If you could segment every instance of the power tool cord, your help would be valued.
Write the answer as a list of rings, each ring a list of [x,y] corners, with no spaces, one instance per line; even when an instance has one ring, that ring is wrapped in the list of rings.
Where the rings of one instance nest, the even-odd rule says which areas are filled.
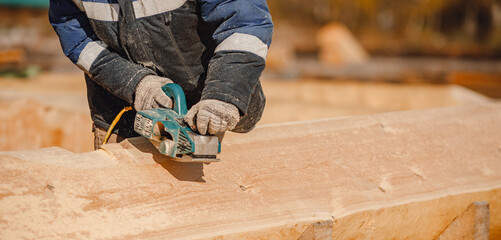
[[[107,133],[103,142],[103,145],[107,143],[112,132],[114,128],[125,112],[132,110],[132,107],[130,106],[124,107],[115,118],[112,123],[108,129]]]

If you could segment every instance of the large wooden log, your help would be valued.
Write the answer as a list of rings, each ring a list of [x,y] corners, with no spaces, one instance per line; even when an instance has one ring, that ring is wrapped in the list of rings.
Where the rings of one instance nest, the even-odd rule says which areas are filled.
[[[330,234],[324,227],[332,222],[332,239],[436,239],[474,201],[487,201],[490,205],[490,238],[501,239],[501,107],[500,103],[392,113],[263,126],[246,135],[228,134],[223,144],[222,163],[208,165],[175,163],[157,154],[148,142],[141,139],[132,139],[122,144],[110,144],[95,152],[76,154],[57,148],[12,152],[0,152],[0,239],[36,238],[41,239],[69,238],[76,239],[114,238],[201,239],[293,239]]]

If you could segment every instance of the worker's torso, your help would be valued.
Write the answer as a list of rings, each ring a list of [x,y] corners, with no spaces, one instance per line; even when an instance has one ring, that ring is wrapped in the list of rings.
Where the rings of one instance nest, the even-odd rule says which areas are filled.
[[[160,76],[167,77],[182,86],[186,94],[188,107],[199,101],[204,84],[207,66],[215,48],[215,44],[211,38],[215,28],[203,22],[198,11],[198,3],[192,0],[73,0],[81,10],[85,12],[94,31],[95,35],[113,51],[125,58],[154,70]],[[86,75],[89,105],[93,121],[98,127],[106,129],[119,111],[130,104],[114,96],[104,88],[92,80],[92,76]],[[125,137],[130,137],[138,135],[132,129],[135,112],[127,112],[115,128],[115,133]]]
[[[204,74],[209,58],[212,54],[215,47],[211,37],[213,29],[200,19],[196,1],[175,0],[83,0],[77,3],[87,16],[96,35],[113,50],[132,61],[154,70],[158,75],[167,77],[180,84],[186,92],[194,91],[204,78]]]

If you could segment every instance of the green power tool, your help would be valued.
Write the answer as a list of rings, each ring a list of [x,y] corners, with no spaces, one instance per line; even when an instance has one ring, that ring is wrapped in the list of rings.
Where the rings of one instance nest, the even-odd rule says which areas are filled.
[[[221,161],[217,157],[221,150],[221,144],[217,136],[206,136],[195,133],[184,120],[187,110],[186,99],[182,88],[173,82],[162,87],[162,89],[173,101],[173,109],[162,108],[140,111],[136,114],[134,126],[135,131],[148,139],[158,148],[159,152],[172,158],[176,161],[183,162],[217,162]]]

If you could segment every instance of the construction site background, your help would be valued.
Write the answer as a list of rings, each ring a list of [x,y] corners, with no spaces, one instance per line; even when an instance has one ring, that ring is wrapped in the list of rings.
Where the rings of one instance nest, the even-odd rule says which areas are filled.
[[[347,27],[363,48],[370,56],[441,57],[459,57],[481,59],[489,58],[494,59],[501,57],[501,2],[493,0],[472,1],[462,0],[430,0],[408,1],[372,0],[316,0],[312,1],[286,0],[268,1],[276,27],[274,41],[280,44],[273,44],[272,51],[280,52],[279,57],[291,62],[294,57],[316,57],[321,49],[317,33],[322,27],[334,22]],[[0,49],[2,53],[0,63],[18,60],[15,55],[22,55],[26,64],[33,64],[45,69],[61,69],[69,68],[63,63],[70,63],[59,59],[62,54],[57,39],[48,22],[47,9],[49,0],[26,0],[20,1],[0,0]],[[281,49],[289,47],[293,49]]]
[[[371,54],[384,55],[430,56],[501,57],[501,2],[493,0],[470,1],[466,0],[421,0],[417,1],[365,0],[316,0],[312,1],[288,0],[269,1],[275,17],[279,19],[279,25],[285,21],[290,25],[314,31],[330,22],[338,22],[346,25],[360,40],[362,44]]]

